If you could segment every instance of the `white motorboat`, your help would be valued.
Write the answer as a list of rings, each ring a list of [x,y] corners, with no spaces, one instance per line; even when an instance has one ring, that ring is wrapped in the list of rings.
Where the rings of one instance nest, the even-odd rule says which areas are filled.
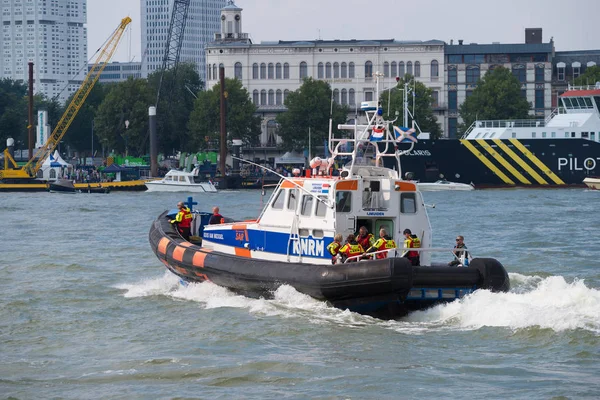
[[[600,190],[600,177],[588,177],[583,180],[583,183],[587,185],[590,189],[593,189]]]
[[[420,191],[470,191],[474,190],[474,186],[472,184],[468,184],[453,182],[445,180],[439,180],[435,182],[423,183],[420,182],[416,184]]]
[[[171,169],[165,176],[165,177],[159,180],[144,182],[149,191],[176,192],[193,192],[197,193],[210,192],[217,192],[215,185],[210,180],[204,181],[197,175],[196,170],[189,172],[182,171]]]

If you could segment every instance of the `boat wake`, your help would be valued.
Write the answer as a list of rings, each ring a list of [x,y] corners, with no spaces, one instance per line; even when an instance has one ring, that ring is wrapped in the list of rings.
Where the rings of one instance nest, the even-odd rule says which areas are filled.
[[[198,302],[205,310],[225,307],[245,309],[252,313],[289,318],[304,318],[315,324],[330,323],[357,327],[378,325],[405,334],[421,334],[436,330],[477,330],[484,327],[496,327],[517,330],[532,328],[550,329],[557,332],[581,329],[600,335],[600,290],[587,287],[581,279],[570,283],[560,276],[542,277],[510,273],[510,279],[513,287],[509,293],[493,293],[487,290],[481,290],[451,303],[439,305],[427,310],[415,312],[398,321],[383,321],[367,316],[335,308],[296,291],[293,287],[286,285],[280,287],[274,294],[274,299],[254,299],[233,293],[227,289],[208,282],[183,285],[176,276],[167,272],[161,277],[145,280],[135,284],[123,284],[116,287],[125,291],[124,297],[131,298],[154,296],[166,296],[176,299]]]

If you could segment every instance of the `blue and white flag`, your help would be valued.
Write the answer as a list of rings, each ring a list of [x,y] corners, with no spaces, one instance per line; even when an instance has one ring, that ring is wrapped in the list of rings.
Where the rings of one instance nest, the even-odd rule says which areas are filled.
[[[413,142],[415,143],[418,141],[417,138],[416,130],[413,128],[401,127],[393,126],[396,138],[396,142],[397,141],[401,143],[409,143]]]
[[[379,125],[372,128],[372,132],[370,137],[370,141],[375,142],[381,141],[384,137],[385,131],[384,127]]]

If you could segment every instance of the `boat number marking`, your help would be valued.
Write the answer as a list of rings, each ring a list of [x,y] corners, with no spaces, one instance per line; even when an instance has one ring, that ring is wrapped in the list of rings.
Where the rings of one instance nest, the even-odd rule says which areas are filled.
[[[307,238],[301,238],[299,242],[294,240],[292,254],[298,254],[314,256],[321,257],[324,255],[324,242],[323,240]]]
[[[205,232],[204,235],[205,238],[212,239],[224,240],[223,234],[219,233],[215,233]]]
[[[581,165],[576,157],[571,157],[567,158],[559,157],[558,160],[558,170],[561,171],[564,167],[571,171],[581,171],[585,168],[587,170],[594,170],[597,165],[597,160],[600,161],[600,157],[594,158],[586,158]]]

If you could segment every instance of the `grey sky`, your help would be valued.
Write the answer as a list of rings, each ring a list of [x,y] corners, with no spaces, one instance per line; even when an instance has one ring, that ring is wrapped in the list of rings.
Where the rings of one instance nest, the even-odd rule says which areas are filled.
[[[547,42],[554,37],[556,51],[592,49],[600,49],[600,37],[597,30],[597,19],[600,14],[600,0],[572,0],[568,2],[560,0],[416,0],[302,0],[298,1],[280,0],[236,0],[236,4],[243,9],[243,31],[249,34],[254,42],[281,40],[346,39],[442,40],[446,41],[464,39],[464,43],[523,43],[525,27],[543,28],[543,41]],[[140,0],[88,0],[88,22],[89,58],[99,48],[117,26],[122,18],[128,15],[133,19],[129,31],[122,40],[114,61],[140,60]]]

